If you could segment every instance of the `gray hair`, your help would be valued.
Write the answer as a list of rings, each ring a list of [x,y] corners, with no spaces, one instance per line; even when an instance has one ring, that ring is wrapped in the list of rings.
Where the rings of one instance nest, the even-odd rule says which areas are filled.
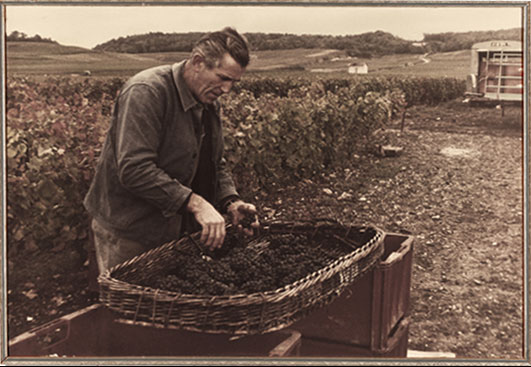
[[[250,60],[249,51],[249,45],[247,40],[244,36],[240,34],[234,29],[230,27],[226,27],[220,31],[209,33],[203,36],[194,46],[192,53],[192,57],[197,54],[204,57],[206,65],[210,68],[217,66],[217,65],[225,53],[229,53],[232,58],[242,67],[244,68],[248,65]]]

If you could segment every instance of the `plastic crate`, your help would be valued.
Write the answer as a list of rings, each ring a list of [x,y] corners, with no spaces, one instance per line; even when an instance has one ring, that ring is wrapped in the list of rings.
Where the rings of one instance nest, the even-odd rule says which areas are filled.
[[[411,273],[413,246],[413,236],[394,233],[386,233],[384,237],[384,253],[379,263],[369,272],[365,274],[343,291],[341,295],[329,305],[314,312],[304,319],[291,326],[302,333],[304,345],[307,337],[319,340],[325,340],[359,346],[373,351],[387,350],[392,336],[399,323],[409,316]]]
[[[299,355],[301,340],[301,334],[293,329],[258,335],[234,338],[229,335],[206,334],[172,329],[146,327],[116,322],[112,312],[103,306],[97,304],[57,319],[38,328],[32,330],[10,340],[8,350],[8,357],[55,356],[79,357],[158,356],[197,357],[286,357]]]
[[[386,347],[382,348],[373,348],[354,345],[330,340],[307,337],[303,336],[301,345],[300,354],[302,356],[317,358],[318,357],[350,357],[354,357],[358,358],[362,357],[393,358],[407,358],[409,327],[409,316],[399,322],[387,339]]]

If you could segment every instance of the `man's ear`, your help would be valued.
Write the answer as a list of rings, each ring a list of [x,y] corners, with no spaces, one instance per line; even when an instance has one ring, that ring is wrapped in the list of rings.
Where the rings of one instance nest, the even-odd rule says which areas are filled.
[[[191,58],[191,64],[193,68],[195,71],[199,71],[201,68],[205,66],[205,61],[203,56],[199,54],[194,54]]]

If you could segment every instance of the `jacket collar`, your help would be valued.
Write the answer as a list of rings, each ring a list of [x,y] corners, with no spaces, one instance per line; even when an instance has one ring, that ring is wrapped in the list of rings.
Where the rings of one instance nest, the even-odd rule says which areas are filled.
[[[184,66],[186,60],[181,61],[181,62],[173,64],[172,69],[172,73],[184,111],[187,111],[195,107],[202,107],[203,105],[196,100],[186,83],[183,76]]]

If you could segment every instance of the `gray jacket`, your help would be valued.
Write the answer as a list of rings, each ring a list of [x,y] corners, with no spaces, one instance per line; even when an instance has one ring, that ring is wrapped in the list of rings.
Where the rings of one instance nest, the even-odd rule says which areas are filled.
[[[182,217],[179,212],[191,192],[190,186],[197,168],[202,137],[199,117],[202,106],[195,99],[186,85],[182,75],[184,62],[152,68],[139,73],[124,84],[116,101],[111,124],[96,169],[95,176],[83,203],[90,215],[116,234],[145,244],[152,247],[179,236]],[[219,104],[205,106],[212,123],[212,158],[215,169],[213,176],[214,206],[226,198],[237,194],[233,181],[225,166],[223,155],[222,125],[219,115]]]

